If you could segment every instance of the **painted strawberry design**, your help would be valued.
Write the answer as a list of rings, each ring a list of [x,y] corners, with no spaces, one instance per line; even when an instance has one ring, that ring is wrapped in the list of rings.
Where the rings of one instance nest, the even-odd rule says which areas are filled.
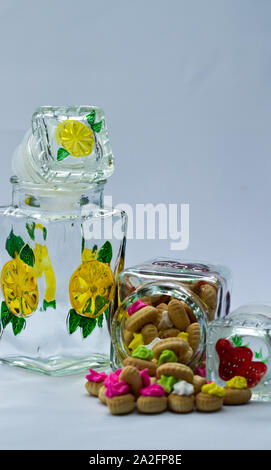
[[[257,361],[253,361],[253,353],[249,347],[234,347],[226,338],[220,338],[216,344],[216,350],[220,360],[218,373],[221,379],[227,381],[231,379],[235,376],[240,376],[245,377],[249,388],[255,387],[261,380],[267,371],[267,365],[263,362]]]

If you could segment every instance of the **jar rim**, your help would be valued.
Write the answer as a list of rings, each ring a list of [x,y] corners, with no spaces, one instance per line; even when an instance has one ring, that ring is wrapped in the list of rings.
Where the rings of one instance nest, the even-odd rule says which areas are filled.
[[[10,176],[10,182],[14,188],[22,188],[23,190],[30,191],[30,190],[43,191],[45,190],[49,192],[51,191],[54,192],[59,191],[64,192],[80,192],[90,190],[102,190],[107,180],[102,180],[95,182],[88,183],[86,182],[69,182],[62,184],[56,183],[42,182],[36,183],[38,182],[25,181],[20,179],[15,175]]]

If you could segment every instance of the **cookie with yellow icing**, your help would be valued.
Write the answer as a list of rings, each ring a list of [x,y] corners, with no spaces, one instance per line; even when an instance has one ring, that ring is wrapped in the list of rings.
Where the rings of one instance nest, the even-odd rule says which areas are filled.
[[[196,407],[198,411],[205,412],[212,412],[217,411],[221,409],[223,405],[223,399],[225,395],[225,391],[223,387],[219,387],[215,382],[211,382],[211,383],[203,385],[201,389],[201,392],[196,395]]]
[[[225,391],[224,401],[224,405],[240,405],[248,403],[252,395],[251,391],[247,386],[246,378],[239,376],[235,376],[230,380],[226,382]]]

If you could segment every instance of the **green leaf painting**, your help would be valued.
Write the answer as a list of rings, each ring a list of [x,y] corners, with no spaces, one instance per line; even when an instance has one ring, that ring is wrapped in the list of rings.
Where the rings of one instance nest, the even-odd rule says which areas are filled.
[[[34,241],[35,237],[35,224],[34,222],[30,224],[26,223],[26,228],[30,238]]]
[[[80,326],[82,330],[82,334],[83,338],[85,338],[90,335],[94,328],[95,328],[97,320],[94,318],[82,317],[80,322]]]
[[[35,262],[35,258],[34,253],[30,246],[27,244],[26,243],[20,252],[20,259],[28,265],[32,267],[34,266]]]
[[[17,317],[12,314],[12,320],[11,318],[13,332],[15,336],[19,334],[22,331],[26,324],[26,320],[24,318],[18,317]]]
[[[31,223],[26,223],[26,228],[30,238],[34,241],[35,239],[35,232],[36,226],[35,222]],[[43,237],[44,241],[46,240],[47,236],[47,231],[46,227],[42,227]],[[40,229],[41,227],[38,223],[39,227]]]
[[[5,329],[7,325],[11,322],[11,318],[12,314],[9,311],[5,302],[3,301],[2,300],[1,309],[1,322],[4,329]]]
[[[98,316],[97,323],[99,328],[102,328],[103,326],[103,314],[102,314]]]
[[[12,329],[15,336],[19,334],[22,331],[26,324],[26,320],[25,319],[21,317],[17,317],[10,312],[7,307],[6,303],[3,301],[1,305],[1,323],[4,329],[5,329],[8,324],[11,323],[12,325]]]
[[[78,314],[74,309],[69,310],[68,323],[68,330],[70,334],[72,334],[76,331],[78,327],[80,327],[82,335],[83,338],[87,338],[95,328],[97,322],[96,318],[92,318],[84,317],[83,316]]]
[[[109,264],[111,261],[113,253],[111,242],[107,241],[102,246],[98,252],[97,256],[97,260],[104,263]]]
[[[95,109],[92,109],[91,114],[90,112],[87,116],[86,114],[86,118],[90,126],[91,128],[94,123],[96,118],[96,113]]]
[[[98,122],[93,124],[92,126],[92,130],[97,133],[99,133],[101,130],[103,122],[101,121]]]
[[[6,241],[6,245],[5,246],[7,251],[12,258],[15,258],[16,254],[18,255],[25,244],[22,238],[19,236],[14,235],[13,229],[12,229]]]
[[[43,237],[44,241],[46,241],[47,235],[47,231],[46,227],[43,227]]]
[[[257,359],[264,363],[267,363],[269,359],[268,357],[264,359],[263,360],[263,355],[262,348],[260,348],[259,352],[255,351],[254,352],[255,359]]]
[[[68,329],[70,334],[74,333],[79,325],[80,325],[81,316],[79,314],[78,315],[74,309],[72,309],[69,311],[68,322]]]
[[[58,150],[57,155],[57,161],[61,161],[70,155],[70,153],[66,150],[64,148],[60,147]]]
[[[85,247],[85,239],[82,235],[81,249],[81,252],[82,254]]]
[[[95,123],[96,116],[96,112],[94,108],[87,116],[86,114],[86,118],[88,122],[88,123],[93,131],[97,133],[98,133],[101,131],[103,122],[102,120]]]
[[[248,347],[249,345],[249,343],[248,343],[244,345],[241,343],[243,343],[243,339],[240,335],[239,337],[237,334],[232,337],[231,338],[232,341],[236,347]]]
[[[52,307],[50,308],[56,309],[56,300],[55,300],[48,302],[44,299],[43,302],[43,310],[45,311],[48,309],[46,308]]]

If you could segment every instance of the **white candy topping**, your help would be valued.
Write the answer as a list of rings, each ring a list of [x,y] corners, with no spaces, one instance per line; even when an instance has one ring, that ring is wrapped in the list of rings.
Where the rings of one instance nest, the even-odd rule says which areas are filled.
[[[166,310],[162,312],[162,316],[158,326],[158,330],[168,329],[174,326],[170,319],[167,311]]]
[[[158,337],[156,337],[152,342],[147,345],[145,345],[146,348],[151,349],[152,349],[154,345],[161,341],[162,340]]]
[[[178,382],[173,386],[173,393],[179,395],[179,396],[186,395],[190,395],[194,393],[194,386],[191,384],[183,380]]]

